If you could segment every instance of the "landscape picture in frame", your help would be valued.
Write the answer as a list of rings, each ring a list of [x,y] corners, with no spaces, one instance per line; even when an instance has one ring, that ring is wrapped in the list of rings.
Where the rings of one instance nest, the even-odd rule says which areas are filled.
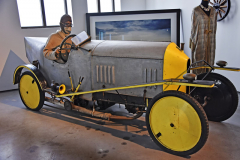
[[[164,42],[171,42],[171,19],[148,19],[146,20],[135,20],[113,21],[105,21],[95,22],[96,38],[98,40],[114,40],[135,41],[143,41]]]

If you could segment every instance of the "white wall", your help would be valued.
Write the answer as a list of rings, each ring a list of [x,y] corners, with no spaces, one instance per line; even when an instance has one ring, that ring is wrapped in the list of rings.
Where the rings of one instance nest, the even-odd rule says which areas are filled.
[[[239,31],[240,23],[240,11],[237,9],[240,9],[240,2],[237,0],[231,0],[232,6],[231,4],[231,9],[229,14],[223,21],[219,22],[217,27],[216,48],[216,61],[220,60],[224,60],[228,62],[228,67],[236,67],[240,68],[240,52],[239,48],[240,44],[240,29]],[[183,27],[185,46],[185,52],[189,57],[191,52],[189,48],[188,49],[189,44],[189,40],[191,29],[191,17],[192,9],[201,3],[201,0],[167,0],[169,1],[163,0],[146,0],[146,9],[150,10],[161,9],[182,9],[182,17]],[[215,71],[225,76],[231,80],[234,84],[238,91],[240,91],[240,72]]]
[[[21,29],[20,25],[17,5],[16,0],[0,0],[0,56],[0,76],[2,75],[1,74],[10,51],[11,50],[17,55],[24,61],[28,64],[28,61],[26,57],[24,41],[24,37],[47,37],[58,29],[58,27],[54,28],[27,29]],[[72,0],[73,12],[73,18],[74,26],[72,29],[72,33],[76,34],[82,32],[80,31],[86,30],[86,20],[85,15],[87,12],[87,0]],[[12,79],[8,80],[12,82]],[[1,92],[1,87],[0,90]]]
[[[121,0],[121,10],[124,11],[130,11],[141,10],[145,10],[146,8],[146,0]]]

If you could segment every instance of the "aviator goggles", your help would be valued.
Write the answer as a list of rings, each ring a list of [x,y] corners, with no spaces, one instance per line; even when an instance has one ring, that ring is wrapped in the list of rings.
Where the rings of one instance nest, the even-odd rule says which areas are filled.
[[[72,23],[60,23],[65,27],[72,27]]]

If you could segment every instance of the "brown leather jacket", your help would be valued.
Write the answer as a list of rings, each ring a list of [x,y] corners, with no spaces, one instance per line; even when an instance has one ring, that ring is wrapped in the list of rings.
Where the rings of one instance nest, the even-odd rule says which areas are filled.
[[[60,47],[60,45],[63,40],[67,35],[63,32],[61,31],[57,31],[57,32],[50,35],[47,41],[44,49],[43,50],[44,57],[50,60],[54,60],[58,62],[59,63],[64,63],[63,61],[55,56],[55,51],[57,47]],[[71,38],[70,38],[65,42],[71,44],[72,44]],[[62,52],[65,52],[65,50],[62,50]]]

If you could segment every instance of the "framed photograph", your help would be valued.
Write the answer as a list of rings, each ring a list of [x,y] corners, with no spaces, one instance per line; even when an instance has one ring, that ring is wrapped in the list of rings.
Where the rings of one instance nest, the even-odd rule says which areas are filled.
[[[93,40],[114,40],[137,41],[143,41],[166,42],[173,42],[180,46],[180,17],[181,9],[171,9],[169,10],[158,10],[136,11],[121,12],[95,13],[86,13],[87,29],[88,36],[89,34]]]

